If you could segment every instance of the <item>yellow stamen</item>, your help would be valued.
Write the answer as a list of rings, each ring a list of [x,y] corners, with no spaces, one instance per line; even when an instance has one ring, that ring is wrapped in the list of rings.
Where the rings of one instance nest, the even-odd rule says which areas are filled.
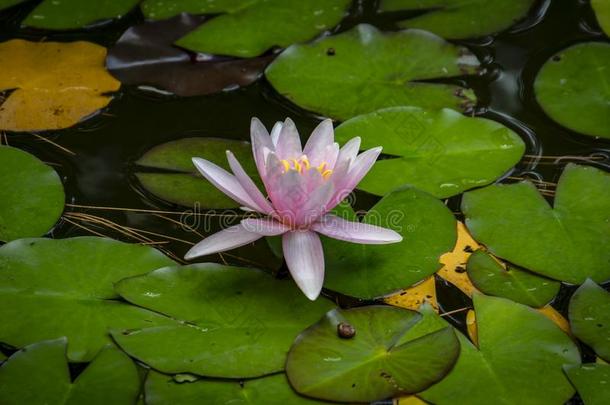
[[[291,159],[294,165],[295,170],[300,173],[302,172],[302,168],[298,161],[295,159]]]
[[[323,173],[327,164],[328,163],[324,162],[320,164],[317,168],[317,170],[321,173]]]
[[[321,173],[323,178],[326,179],[328,179],[332,173],[333,171],[329,169],[325,170],[325,171]]]
[[[305,169],[307,172],[310,168],[311,167],[307,157],[305,156],[304,155],[301,159],[300,158],[301,162],[305,168]]]
[[[280,162],[283,164],[285,172],[286,172],[290,169],[290,165],[288,161],[286,160],[281,160]]]

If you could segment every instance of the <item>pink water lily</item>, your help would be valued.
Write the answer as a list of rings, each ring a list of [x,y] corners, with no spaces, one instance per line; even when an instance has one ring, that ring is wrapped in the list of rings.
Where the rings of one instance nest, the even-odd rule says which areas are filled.
[[[269,134],[258,118],[253,118],[251,124],[251,139],[255,163],[269,198],[261,192],[230,151],[226,152],[232,174],[209,161],[199,158],[193,158],[193,162],[202,175],[224,193],[247,209],[263,214],[265,218],[246,218],[237,225],[223,230],[206,238],[186,253],[186,259],[225,251],[245,245],[265,236],[282,235],[283,252],[289,271],[299,287],[309,299],[315,300],[321,291],[324,278],[324,253],[318,233],[340,240],[363,244],[382,244],[399,242],[403,239],[398,233],[392,230],[364,223],[348,221],[329,212],[349,194],[371,168],[381,151],[381,147],[371,149],[359,154],[360,138],[353,138],[341,148],[334,140],[334,133],[331,120],[325,120],[316,127],[303,149],[296,126],[290,119],[277,123]]]

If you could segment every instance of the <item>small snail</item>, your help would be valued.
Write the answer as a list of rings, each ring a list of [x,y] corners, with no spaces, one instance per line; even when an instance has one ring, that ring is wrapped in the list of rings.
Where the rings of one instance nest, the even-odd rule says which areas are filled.
[[[337,325],[337,332],[339,337],[345,339],[350,339],[354,337],[356,333],[356,331],[355,327],[350,324],[345,322],[342,322]]]

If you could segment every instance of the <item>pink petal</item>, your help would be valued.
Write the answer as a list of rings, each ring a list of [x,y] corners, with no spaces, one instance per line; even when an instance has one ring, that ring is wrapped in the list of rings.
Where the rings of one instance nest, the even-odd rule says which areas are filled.
[[[298,207],[294,210],[298,213],[295,221],[296,225],[301,226],[307,225],[317,220],[328,211],[326,208],[329,201],[333,196],[333,183],[329,181],[322,181],[324,182],[308,194],[308,198]]]
[[[319,124],[313,131],[310,136],[303,150],[303,152],[311,161],[323,153],[328,146],[333,144],[334,140],[334,135],[332,122],[330,119],[326,119]]]
[[[382,149],[380,146],[366,151],[359,155],[349,167],[347,174],[335,177],[333,172],[333,179],[335,182],[335,196],[331,199],[327,208],[330,210],[345,198],[346,198],[368,172],[375,162]]]
[[[351,139],[340,149],[338,158],[337,159],[337,165],[342,163],[347,162],[351,163],[357,156],[360,147],[361,141],[361,137],[355,137]]]
[[[277,236],[290,231],[290,228],[283,224],[275,220],[268,218],[249,218],[241,221],[240,223],[245,230],[249,232],[256,233],[263,236]]]
[[[310,300],[314,300],[319,296],[324,280],[324,257],[322,245],[318,236],[315,232],[307,231],[294,231],[283,234],[283,251],[286,262],[292,276],[297,285]]]
[[[400,242],[403,239],[401,235],[394,231],[389,229],[364,223],[347,221],[337,216],[331,214],[327,214],[316,223],[312,224],[311,229],[322,234],[332,238],[355,243],[366,244],[384,244]]]
[[[254,117],[251,121],[251,125],[250,129],[253,154],[254,158],[259,174],[263,175],[265,170],[265,160],[263,155],[263,151],[265,147],[272,150],[274,149],[270,136],[265,127],[258,118]]]
[[[289,118],[287,118],[282,126],[275,149],[277,155],[282,160],[298,159],[302,154],[301,143],[298,131],[293,121]]]
[[[270,215],[273,211],[273,208],[269,202],[264,196],[252,180],[247,174],[239,162],[235,157],[231,151],[227,151],[227,157],[230,167],[239,183],[240,183],[242,187],[250,197],[256,204],[260,212]]]
[[[201,174],[216,187],[228,196],[239,203],[247,207],[257,211],[261,211],[261,209],[252,199],[233,175],[213,163],[201,158],[193,158],[192,161]]]
[[[283,222],[294,225],[297,220],[297,214],[301,207],[306,203],[309,198],[309,193],[306,184],[306,177],[293,170],[291,170],[279,176],[277,181],[273,184],[270,196],[277,215],[281,217]]]
[[[261,238],[263,235],[256,233],[249,232],[240,224],[223,230],[207,237],[190,249],[185,255],[185,259],[189,260],[196,257],[208,255],[225,251],[249,244]]]

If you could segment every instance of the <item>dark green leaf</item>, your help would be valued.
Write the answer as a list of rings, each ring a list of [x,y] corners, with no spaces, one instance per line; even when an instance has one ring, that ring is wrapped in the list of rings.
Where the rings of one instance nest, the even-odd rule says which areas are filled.
[[[576,388],[585,405],[606,405],[610,403],[610,390],[608,387],[610,380],[610,365],[604,364],[584,364],[581,366],[572,366],[564,367],[565,372],[572,383]]]
[[[406,28],[417,28],[429,31],[448,39],[457,39],[483,36],[496,33],[505,30],[520,20],[526,17],[535,0],[380,0],[380,11],[424,11],[424,13],[400,22],[400,26]]]
[[[561,51],[549,59],[539,72],[534,84],[536,96],[539,103],[549,117],[560,124],[574,131],[589,135],[610,138],[610,68],[610,44],[603,42],[591,42],[578,44]]]
[[[136,366],[124,353],[113,347],[104,348],[94,359],[92,363],[72,383],[66,357],[67,340],[63,337],[55,340],[48,340],[30,345],[12,355],[0,368],[0,402],[4,405],[36,405],[40,404],[65,405],[78,405],[82,404],[97,405],[113,404],[120,405],[129,405],[134,403],[140,391],[140,382]]]
[[[403,237],[403,242],[385,245],[363,245],[324,238],[324,248],[326,255],[326,268],[325,287],[352,296],[362,298],[373,298],[389,294],[402,288],[410,286],[434,273],[440,268],[439,259],[441,255],[451,250],[456,242],[456,221],[450,210],[441,202],[428,194],[413,188],[406,188],[387,195],[365,215],[363,222],[390,228],[400,233]]]
[[[288,356],[286,371],[292,385],[299,393],[326,400],[349,402],[370,402],[404,394],[418,392],[444,377],[453,365],[459,354],[459,343],[452,328],[448,326],[432,333],[414,337],[408,335],[421,316],[415,312],[386,306],[370,306],[347,310],[333,309],[320,321],[299,335]],[[352,327],[355,334],[350,338],[341,335],[341,328]]]
[[[343,143],[356,136],[362,137],[362,150],[383,145],[383,153],[394,157],[378,161],[357,188],[371,193],[382,195],[407,184],[428,192],[439,198],[451,197],[468,189],[489,184],[501,176],[519,161],[526,147],[518,135],[503,125],[487,119],[467,117],[448,109],[437,111],[425,110],[414,107],[394,107],[352,118],[338,127],[336,131],[336,141]]]
[[[60,30],[82,28],[98,22],[122,17],[135,7],[139,0],[99,0],[93,1],[71,0],[43,0],[29,15],[23,22],[24,25],[37,28]]]
[[[156,369],[166,373],[190,373],[209,376],[235,378],[259,376],[283,370],[286,354],[295,336],[303,329],[315,321],[333,305],[322,297],[314,302],[308,301],[291,280],[277,280],[259,270],[224,266],[212,263],[187,266],[161,269],[143,276],[126,279],[117,284],[116,289],[125,299],[135,304],[175,318],[175,322],[167,325],[113,332],[113,337],[126,352]]]
[[[11,241],[19,238],[41,236],[50,230],[60,217],[63,211],[65,198],[62,182],[55,171],[32,155],[12,147],[0,146],[0,159],[2,166],[0,173],[0,190],[4,190],[0,199],[0,241]]]
[[[610,294],[591,280],[587,280],[584,284],[580,286],[573,295],[570,301],[569,310],[569,316],[571,328],[575,336],[594,349],[598,355],[608,361],[610,361]]]
[[[479,69],[479,61],[467,48],[455,46],[432,34],[417,30],[410,30],[393,33],[382,33],[372,26],[362,24],[346,32],[333,36],[323,38],[311,44],[294,45],[284,51],[267,69],[265,74],[275,89],[282,95],[301,107],[334,118],[342,120],[387,107],[408,105],[436,109],[446,107],[462,110],[472,107],[476,102],[474,92],[455,85],[423,82],[425,81],[474,74]]]
[[[503,297],[533,307],[541,307],[549,303],[557,294],[560,288],[561,283],[531,273],[510,265],[506,268],[489,254],[482,250],[478,250],[469,257],[467,264],[468,276],[475,286],[485,294]]]
[[[557,185],[554,207],[550,206],[533,184],[528,182],[506,185],[494,185],[464,194],[461,211],[466,215],[466,224],[476,240],[486,246],[489,252],[518,266],[554,279],[571,283],[582,283],[588,277],[600,283],[610,278],[610,214],[610,175],[599,169],[570,164],[565,169]]]
[[[91,237],[81,237],[61,240],[39,239],[21,239],[0,247],[0,318],[4,322],[0,332],[0,341],[17,347],[21,347],[38,341],[65,336],[69,338],[68,357],[71,361],[89,361],[105,345],[111,341],[107,333],[109,328],[122,328],[150,326],[168,321],[156,314],[118,301],[119,296],[113,291],[113,283],[123,278],[143,273],[172,264],[172,261],[153,248],[127,244],[103,238]]]

